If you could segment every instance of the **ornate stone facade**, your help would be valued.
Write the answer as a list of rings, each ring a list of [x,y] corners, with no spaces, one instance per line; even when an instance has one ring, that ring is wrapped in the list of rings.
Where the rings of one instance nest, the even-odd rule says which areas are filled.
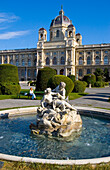
[[[19,79],[20,81],[35,80],[39,69],[48,66],[56,70],[58,74],[71,75],[69,74],[76,75],[77,79],[81,79],[84,75],[90,73],[94,73],[95,69],[99,67],[103,69],[108,67],[109,73],[110,76],[110,44],[104,44],[82,45],[82,37],[80,33],[75,33],[76,30],[72,23],[72,22],[69,18],[64,15],[64,13],[63,9],[61,9],[58,16],[54,19],[52,21],[50,25],[50,39],[51,40],[47,41],[47,32],[44,28],[40,28],[39,31],[39,38],[37,44],[37,48],[27,49],[10,50],[6,50],[0,51],[0,64],[8,63],[16,65],[18,67]]]

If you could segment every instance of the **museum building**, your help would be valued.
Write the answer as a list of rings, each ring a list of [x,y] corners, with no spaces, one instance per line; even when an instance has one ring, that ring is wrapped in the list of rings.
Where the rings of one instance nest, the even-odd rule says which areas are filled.
[[[48,42],[47,39],[47,32],[45,28],[40,28],[39,31],[39,35],[37,44],[37,48],[23,49],[5,50],[1,50],[0,53],[0,64],[12,64],[17,66],[18,68],[19,80],[22,81],[36,80],[37,74],[39,69],[40,69],[47,66],[52,68],[56,70],[57,74],[66,75],[75,75],[77,79],[81,79],[85,74],[94,73],[95,69],[101,67],[99,68],[103,69],[107,68],[109,72],[109,77],[110,75],[110,43],[108,44],[105,43],[103,44],[82,45],[82,37],[80,33],[76,33],[76,30],[72,22],[68,17],[64,15],[64,13],[63,9],[61,9],[58,16],[53,19],[50,25],[50,37]]]

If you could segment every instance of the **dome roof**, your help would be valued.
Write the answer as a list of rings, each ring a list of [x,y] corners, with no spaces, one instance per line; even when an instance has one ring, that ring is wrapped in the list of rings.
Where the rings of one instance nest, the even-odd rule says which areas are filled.
[[[54,25],[61,24],[66,24],[70,25],[71,23],[70,19],[66,16],[64,16],[64,12],[62,8],[59,13],[59,17],[58,15],[55,19],[53,19],[50,25],[50,27]]]
[[[72,24],[68,26],[68,28],[73,27],[75,26]]]
[[[45,30],[46,32],[46,29],[42,27],[42,28],[39,29],[39,31]]]

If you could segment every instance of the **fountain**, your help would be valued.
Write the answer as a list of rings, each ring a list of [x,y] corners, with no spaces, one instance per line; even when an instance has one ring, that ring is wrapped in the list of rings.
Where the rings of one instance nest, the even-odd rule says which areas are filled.
[[[42,100],[41,101],[41,107],[38,108],[37,111],[36,125],[31,123],[30,128],[33,134],[37,135],[40,134],[57,137],[66,137],[70,136],[74,131],[75,133],[81,130],[82,125],[82,121],[80,116],[81,115],[77,114],[77,110],[72,106],[65,100],[65,88],[66,84],[63,82],[61,82],[59,86],[55,89],[52,92],[50,87],[45,90],[45,93]]]

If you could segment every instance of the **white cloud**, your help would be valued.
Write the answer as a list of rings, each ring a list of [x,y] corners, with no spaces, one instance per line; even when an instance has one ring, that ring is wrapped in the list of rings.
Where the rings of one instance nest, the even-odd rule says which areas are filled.
[[[0,35],[0,40],[1,40],[5,39],[3,40],[8,39],[16,38],[16,37],[25,35],[29,33],[29,31],[17,31],[15,32],[9,32],[1,34]]]
[[[19,19],[19,17],[13,14],[7,13],[0,13],[0,23],[10,22],[14,22]]]

